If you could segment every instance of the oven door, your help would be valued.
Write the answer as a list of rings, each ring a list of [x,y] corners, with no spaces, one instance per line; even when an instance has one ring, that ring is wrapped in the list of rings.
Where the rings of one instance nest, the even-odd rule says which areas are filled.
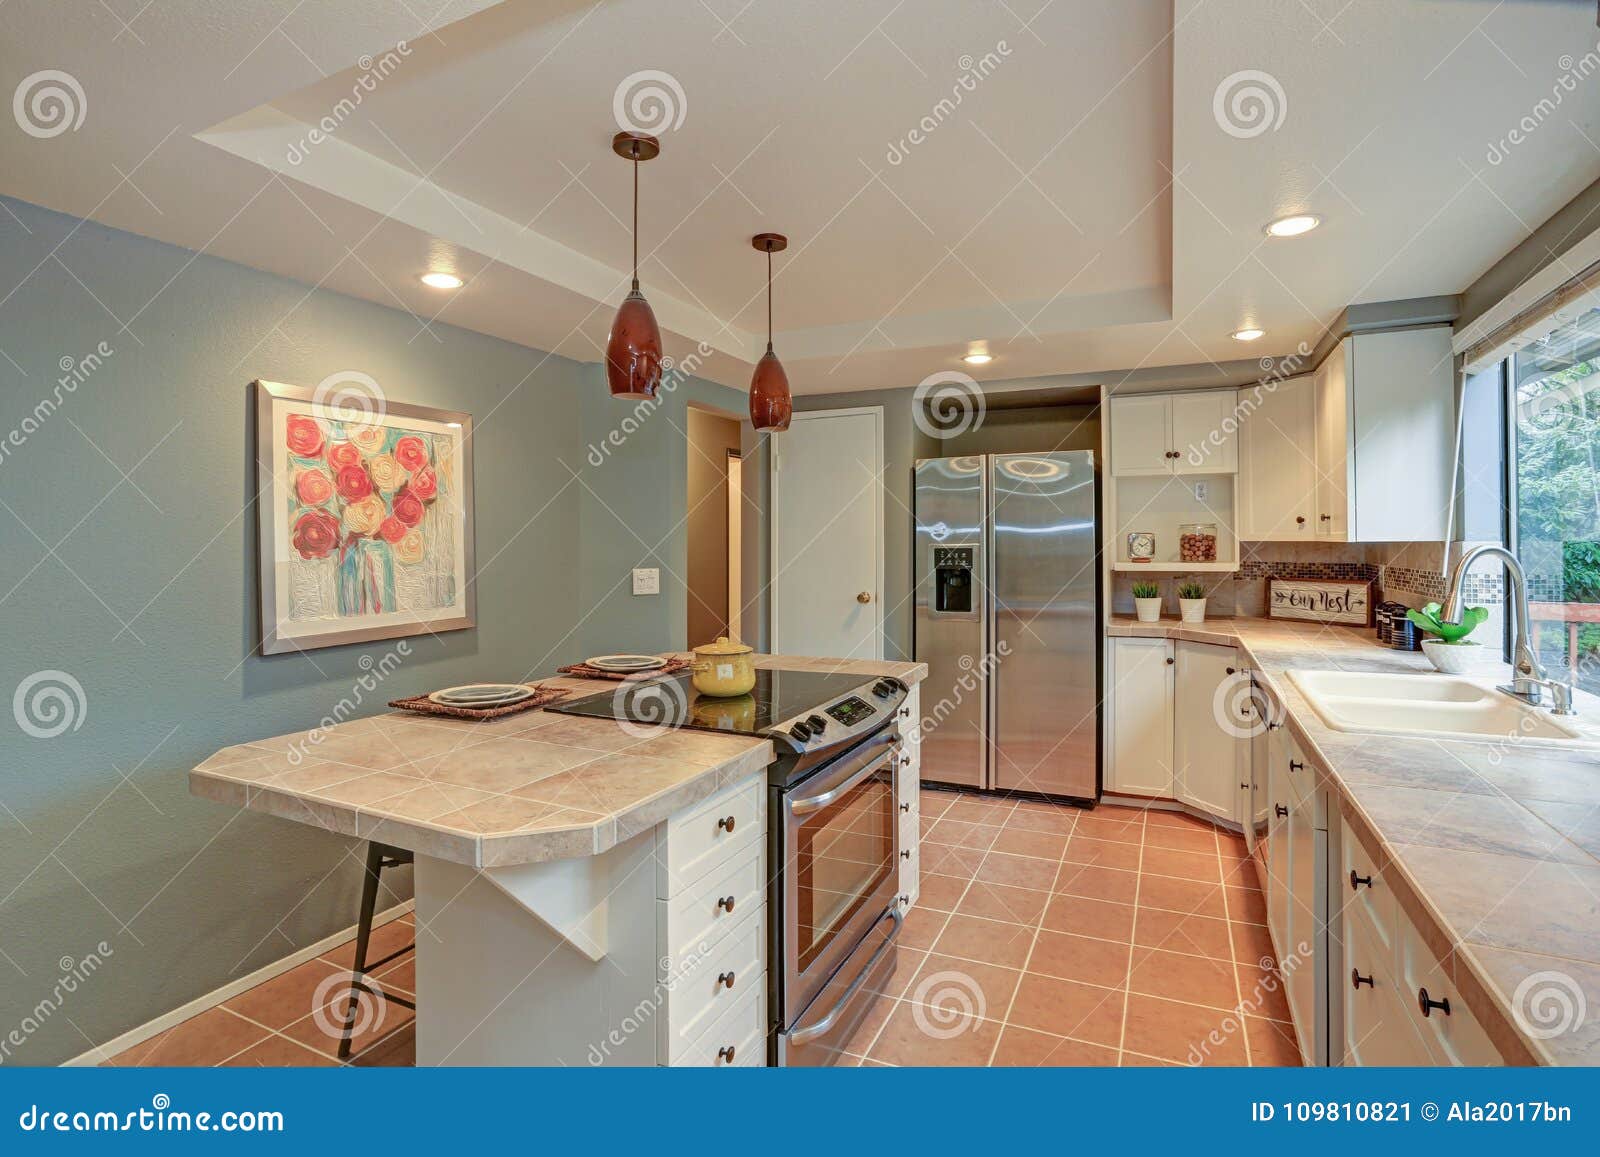
[[[896,793],[899,735],[893,727],[873,737],[783,796],[782,933],[783,972],[782,1025],[791,1026],[824,989],[895,898],[899,856]]]

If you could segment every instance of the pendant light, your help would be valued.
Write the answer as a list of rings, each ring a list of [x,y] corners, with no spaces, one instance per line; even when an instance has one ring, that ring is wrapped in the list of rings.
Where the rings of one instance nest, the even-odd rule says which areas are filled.
[[[659,139],[644,133],[619,132],[612,141],[613,152],[633,163],[633,274],[631,290],[620,306],[609,335],[606,356],[607,376],[611,394],[616,398],[655,399],[660,382],[662,353],[660,332],[653,311],[641,292],[638,274],[638,164],[658,156],[660,149]]]
[[[776,432],[785,430],[789,427],[792,411],[792,400],[787,376],[772,347],[772,253],[786,249],[787,237],[774,233],[761,233],[752,238],[753,247],[767,254],[767,304],[768,338],[765,354],[758,362],[752,377],[749,398],[749,411],[755,430]]]

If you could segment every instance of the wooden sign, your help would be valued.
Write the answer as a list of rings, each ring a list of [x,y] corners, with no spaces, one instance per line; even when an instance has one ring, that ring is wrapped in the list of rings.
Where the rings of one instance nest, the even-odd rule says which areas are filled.
[[[1364,580],[1327,580],[1274,578],[1268,580],[1267,611],[1270,618],[1362,626],[1372,626],[1372,583]]]

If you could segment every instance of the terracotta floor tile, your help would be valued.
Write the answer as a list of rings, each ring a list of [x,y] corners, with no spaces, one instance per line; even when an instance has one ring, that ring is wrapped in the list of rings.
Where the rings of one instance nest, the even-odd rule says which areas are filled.
[[[842,1048],[844,1052],[858,1056],[868,1056],[872,1045],[882,1029],[899,1004],[897,1000],[883,997],[871,1005],[864,1019]]]
[[[1235,860],[1225,854],[1222,858],[1222,880],[1228,886],[1260,890],[1261,878],[1252,859]]]
[[[922,950],[909,950],[902,945],[897,953],[895,970],[888,979],[880,986],[880,990],[884,995],[896,999],[902,997],[915,978],[923,963],[929,954]]]
[[[1051,893],[1032,889],[974,881],[960,902],[957,911],[965,915],[1028,925],[1037,924]]]
[[[1241,1006],[1247,1015],[1290,1023],[1291,1016],[1284,991],[1284,979],[1276,969],[1264,969],[1253,963],[1245,964],[1236,964],[1242,1002]]]
[[[270,1036],[270,1030],[246,1020],[218,1006],[201,1013],[112,1058],[111,1066],[163,1067],[216,1065]]]
[[[1055,887],[1058,892],[1121,903],[1133,903],[1137,897],[1140,878],[1138,873],[1095,866],[1064,864]]]
[[[1209,821],[1197,818],[1182,812],[1150,808],[1144,813],[1147,827],[1161,827],[1171,829],[1209,833],[1215,831],[1215,825]]]
[[[1002,1027],[998,1021],[984,1020],[971,1015],[957,1015],[940,1021],[932,1017],[929,1007],[910,1003],[901,1003],[895,1007],[868,1055],[871,1059],[895,1065],[924,1067],[943,1066],[986,1066]]]
[[[970,883],[970,879],[924,872],[920,875],[918,905],[942,911],[953,911]]]
[[[1107,987],[1121,987],[1128,981],[1129,945],[1125,942],[1101,940],[1080,936],[1040,930],[1027,964],[1028,972]]]
[[[1247,1041],[1250,1063],[1254,1066],[1300,1067],[1303,1063],[1293,1029],[1290,1025],[1248,1016],[1245,1019]]]
[[[1235,969],[1231,961],[1186,955],[1156,949],[1135,947],[1129,984],[1130,991],[1225,1010],[1236,1009],[1240,1003]]]
[[[1196,853],[1215,853],[1217,837],[1214,832],[1190,828],[1158,824],[1150,824],[1145,828],[1144,841],[1145,847],[1156,847]]]
[[[1002,829],[997,827],[951,818],[948,813],[937,821],[929,831],[926,838],[930,842],[961,848],[989,849]]]
[[[1116,1048],[1120,1038],[1125,994],[1120,989],[1106,989],[1028,972],[1021,980],[1007,1020],[1011,1024]]]
[[[914,949],[930,949],[944,927],[949,913],[915,906],[905,917],[898,940],[902,947]]]
[[[932,947],[941,954],[1014,968],[1022,967],[1033,941],[1034,931],[1031,927],[959,915],[953,916]]]
[[[1267,924],[1266,904],[1262,893],[1253,889],[1226,887],[1226,898],[1229,917],[1234,920],[1261,925]]]
[[[1135,943],[1150,948],[1157,948],[1227,961],[1233,958],[1227,921],[1205,916],[1193,915],[1140,906],[1134,936]]]
[[[400,960],[386,967],[373,977],[385,992],[394,991],[404,994],[412,994],[413,1000],[416,989],[416,965],[414,954],[409,954]]]
[[[1010,829],[1069,835],[1074,829],[1077,818],[1084,813],[1080,808],[1043,804],[1023,800],[1006,818],[1004,826]]]
[[[414,1011],[391,1001],[382,1000],[375,1004],[364,1002],[358,1007],[352,1038],[352,1053],[361,1053],[414,1021]],[[341,1038],[339,1028],[342,1023],[342,1005],[336,1004],[324,1012],[311,1015],[282,1029],[283,1034],[325,1055],[336,1057]]]
[[[222,1007],[272,1029],[280,1029],[310,1014],[315,1008],[348,991],[349,971],[317,957],[224,1002]]]
[[[1056,932],[1090,936],[1106,940],[1128,942],[1133,934],[1135,909],[1132,905],[1058,893],[1051,897],[1042,917],[1041,927]]]
[[[1101,814],[1102,808],[1079,818],[1074,830],[1074,834],[1095,838],[1120,842],[1143,843],[1143,822],[1138,820],[1104,818]]]
[[[1233,958],[1242,963],[1255,963],[1264,959],[1270,961],[1275,957],[1270,934],[1264,925],[1239,922],[1231,922],[1230,927],[1233,945]]]
[[[1143,823],[1147,814],[1153,809],[1143,806],[1136,806],[1121,804],[1104,804],[1088,810],[1086,814],[1106,820]]]
[[[990,852],[974,875],[977,880],[987,883],[1024,887],[1045,891],[1049,891],[1055,882],[1058,865],[1053,861],[1021,856]]]
[[[1002,1031],[992,1064],[997,1067],[1115,1067],[1120,1057],[1115,1049],[1009,1025]]]
[[[1168,849],[1146,845],[1140,867],[1144,873],[1173,877],[1186,880],[1221,883],[1221,868],[1219,859],[1214,852],[1204,853]]]
[[[1122,1047],[1133,1051],[1185,1064],[1246,1065],[1248,1061],[1242,1019],[1238,1014],[1189,1005],[1138,994],[1129,994]]]
[[[373,928],[367,952],[369,965],[413,944],[416,930],[412,924],[396,920]],[[321,959],[347,969],[353,968],[356,944],[353,939],[345,944],[324,954]]]
[[[1068,842],[1063,857],[1066,862],[1087,865],[1093,865],[1131,871],[1139,870],[1142,853],[1141,845],[1096,839],[1075,833]]]
[[[333,1059],[282,1036],[273,1035],[223,1063],[228,1067],[330,1067],[338,1063]]]
[[[915,977],[904,990],[903,999],[932,1007],[931,1019],[954,1023],[960,1013],[968,1013],[985,1019],[1002,1020],[1022,973],[1015,969],[930,953],[922,963]]]
[[[1001,801],[978,797],[959,797],[947,810],[942,818],[995,826],[1002,825],[1014,809],[1014,803],[1010,801]]]
[[[1141,907],[1156,907],[1178,912],[1199,914],[1225,918],[1227,913],[1222,886],[1218,884],[1196,882],[1168,877],[1146,875],[1142,877],[1138,900]]]
[[[956,792],[922,788],[919,791],[919,801],[918,810],[924,818],[939,818],[959,797]]]
[[[970,879],[981,865],[986,855],[983,849],[961,848],[938,844],[924,844],[919,851],[922,871],[948,875]]]
[[[1063,834],[1027,831],[1006,826],[992,844],[993,851],[1028,856],[1055,861],[1060,860],[1069,838]]]
[[[416,1063],[415,1054],[415,1022],[392,1033],[363,1052],[352,1056],[349,1064],[359,1067],[414,1067]]]

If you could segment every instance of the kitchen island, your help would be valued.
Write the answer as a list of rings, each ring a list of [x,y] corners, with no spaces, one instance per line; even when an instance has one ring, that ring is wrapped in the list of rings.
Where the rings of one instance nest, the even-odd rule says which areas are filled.
[[[417,1064],[763,1064],[766,1056],[766,770],[776,754],[768,739],[531,711],[480,723],[397,712],[225,748],[190,772],[195,795],[414,852],[418,991]],[[896,679],[913,688],[927,673],[922,664],[758,655],[760,668]],[[607,681],[557,678],[540,681],[578,697],[617,689]]]

